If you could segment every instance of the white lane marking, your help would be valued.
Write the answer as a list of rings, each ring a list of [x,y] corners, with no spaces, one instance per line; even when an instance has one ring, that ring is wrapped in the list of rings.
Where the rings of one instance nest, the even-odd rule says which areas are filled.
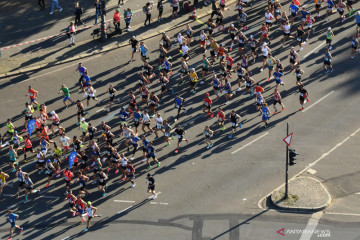
[[[252,141],[248,143],[236,150],[231,153],[232,154],[234,154],[239,151],[250,145],[260,139],[264,137],[269,133],[267,131],[266,133],[260,136]]]
[[[302,111],[303,112],[305,112],[313,107],[313,106],[322,101],[327,97],[333,93],[335,92],[333,91],[332,91],[326,95],[315,102],[307,108]]]
[[[17,195],[15,194],[3,194],[3,196],[10,197],[15,197]]]
[[[155,205],[168,205],[168,203],[158,202],[150,202],[150,204]]]
[[[114,202],[125,203],[135,203],[135,201],[123,200],[114,200]]]
[[[161,194],[163,192],[159,192],[156,194],[157,196]],[[153,196],[154,195],[150,196],[149,195],[148,199],[151,199]]]
[[[9,207],[8,209],[11,209],[20,204],[24,203],[26,201],[24,200],[21,201],[10,206]]]
[[[330,212],[324,212],[324,214],[334,215],[338,215],[351,216],[359,216],[360,218],[360,214],[348,213],[344,213]]]
[[[133,207],[134,206],[129,206],[131,207],[128,207],[124,209],[117,213],[119,214]]]
[[[360,128],[357,129],[357,130],[353,132],[350,136],[347,137],[342,141],[337,144],[327,152],[321,155],[318,159],[311,163],[302,170],[297,174],[293,176],[293,177],[289,179],[289,182],[293,179],[299,176],[316,164],[331,153],[332,152],[342,145],[353,136],[360,131]],[[266,195],[258,202],[258,207],[261,209],[265,209],[261,207],[261,202],[272,194],[277,188],[276,187],[275,189]],[[278,187],[278,188],[284,186],[284,184]]]
[[[63,67],[56,70],[50,71],[46,73],[33,77],[30,78],[17,83],[14,84],[19,84],[25,82],[38,78],[54,73],[65,69],[70,67],[77,66],[78,64],[77,62],[76,64],[72,64],[68,66]],[[97,54],[97,55],[88,59],[83,61],[84,62],[89,61],[102,55],[103,54]],[[9,80],[8,78],[3,78],[5,79],[1,79],[0,82],[6,81],[10,81]],[[10,77],[12,77],[11,75]]]
[[[305,55],[304,54],[304,58],[305,58],[321,47],[321,46],[325,44],[327,42],[324,42],[322,43],[315,48]]]
[[[306,227],[302,233],[302,234],[299,240],[310,240],[321,218],[323,214],[323,212],[321,211],[313,214],[312,215],[308,222]]]
[[[42,196],[42,198],[54,199],[58,199],[61,197],[55,196]]]
[[[66,240],[70,238],[70,236],[67,236],[67,237],[60,239],[62,240]]]
[[[104,107],[96,111],[96,113],[104,110],[106,108]]]
[[[307,170],[307,172],[314,175],[317,171],[313,169],[311,169],[311,168]]]
[[[55,186],[51,186],[45,189],[46,190],[41,190],[40,193],[41,194],[45,193],[54,188],[55,188]]]

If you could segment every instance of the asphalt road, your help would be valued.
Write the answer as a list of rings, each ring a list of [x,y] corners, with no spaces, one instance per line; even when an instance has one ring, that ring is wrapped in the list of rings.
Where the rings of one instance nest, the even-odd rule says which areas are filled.
[[[124,239],[181,239],[278,239],[282,237],[276,232],[282,228],[294,230],[295,232],[285,232],[286,239],[318,239],[314,234],[308,238],[295,230],[307,229],[312,215],[305,213],[287,213],[259,208],[258,203],[265,195],[283,183],[285,146],[282,140],[286,132],[286,122],[290,122],[290,131],[295,133],[291,144],[299,154],[296,166],[289,168],[291,177],[327,153],[329,154],[314,166],[317,176],[327,181],[327,186],[334,197],[334,204],[322,214],[315,227],[319,230],[330,231],[330,239],[359,239],[358,223],[360,215],[360,208],[353,203],[358,201],[360,189],[354,182],[359,176],[359,168],[355,158],[359,153],[357,145],[358,133],[351,135],[360,127],[357,120],[359,115],[358,80],[359,70],[357,66],[358,57],[350,59],[350,40],[355,31],[353,18],[341,25],[334,14],[328,23],[320,22],[306,47],[299,54],[302,69],[306,72],[303,77],[310,101],[305,107],[306,111],[300,113],[294,75],[289,74],[288,57],[290,46],[296,43],[288,41],[284,49],[280,44],[280,29],[273,26],[271,48],[276,59],[281,59],[286,68],[284,78],[285,86],[280,88],[286,110],[271,118],[267,129],[260,123],[261,117],[255,108],[255,101],[242,93],[233,97],[229,105],[225,105],[224,96],[215,102],[214,107],[222,106],[227,115],[233,108],[242,116],[243,128],[238,130],[232,140],[228,140],[231,124],[227,123],[225,132],[216,126],[216,119],[209,119],[201,112],[203,96],[209,91],[213,98],[210,83],[200,87],[196,95],[191,94],[187,84],[176,87],[177,78],[171,78],[170,85],[175,85],[175,91],[186,99],[185,106],[189,108],[188,113],[180,115],[179,121],[174,122],[175,110],[172,102],[175,96],[168,92],[158,110],[174,127],[180,124],[186,129],[189,143],[183,143],[180,154],[174,155],[176,142],[172,141],[170,147],[164,147],[163,138],[154,141],[161,167],[151,169],[157,184],[157,191],[161,193],[156,200],[149,201],[145,183],[146,169],[139,151],[136,156],[135,163],[137,175],[135,188],[131,189],[129,184],[121,182],[120,177],[111,172],[108,196],[102,198],[94,185],[90,185],[91,194],[89,198],[102,214],[87,234],[83,234],[78,218],[72,218],[67,211],[67,205],[63,198],[63,180],[54,180],[53,188],[39,197],[30,196],[30,203],[22,205],[23,198],[15,199],[6,196],[1,199],[2,213],[10,206],[20,214],[20,223],[26,227],[19,239],[92,239],[97,238],[110,239],[120,235]],[[57,92],[63,82],[71,88],[72,99],[83,99],[76,86],[78,75],[74,72],[77,62],[9,78],[0,79],[0,94],[5,107],[1,109],[0,122],[4,123],[8,117],[12,118],[15,126],[22,129],[24,104],[28,100],[25,96],[28,85],[32,85],[40,94],[38,99],[47,105],[49,111],[56,110],[62,120],[61,125],[65,127],[69,137],[81,134],[76,125],[75,107],[65,109]],[[86,120],[96,125],[104,118],[114,129],[114,133],[119,136],[118,120],[112,117],[125,102],[117,103],[110,114],[104,110],[108,101],[106,90],[110,82],[119,92],[117,99],[123,99],[129,89],[137,90],[137,73],[142,69],[139,53],[135,62],[128,64],[131,48],[123,48],[80,61],[88,68],[101,103],[96,105],[92,102]],[[332,27],[336,36],[333,41],[334,72],[324,76],[322,66],[324,49],[325,31],[328,26]],[[250,66],[254,79],[265,88],[264,98],[271,104],[274,81],[266,82],[267,70],[259,72],[261,65],[260,59]],[[208,123],[215,132],[213,139],[214,147],[208,151],[204,146],[202,131]],[[190,63],[195,66],[199,75],[201,69],[199,64],[202,52],[193,44]],[[150,49],[150,58],[155,61],[158,57],[157,46],[159,38],[148,39],[145,43]],[[45,176],[38,176],[30,164],[25,165],[25,170],[31,172],[37,186],[42,187],[46,184]],[[178,73],[180,54],[174,49],[171,53],[174,65],[173,72]],[[251,11],[249,26],[255,26],[261,19]],[[216,33],[215,38],[229,45],[229,35]],[[6,149],[0,152],[4,170],[8,158]],[[155,80],[150,86],[152,91],[159,93],[159,84]],[[7,237],[8,222],[1,225],[2,236]],[[205,27],[195,21],[193,27],[197,32]],[[239,57],[236,49],[230,53],[237,63]],[[258,28],[253,27],[245,34],[258,34]],[[14,194],[16,189],[5,189],[4,194]],[[234,18],[228,17],[225,22],[227,27]],[[168,32],[173,37],[181,30]],[[234,73],[231,82],[235,86],[236,78]],[[123,153],[125,148],[121,144],[118,148]],[[349,135],[351,139],[339,146]],[[73,187],[77,192],[78,187],[75,183]],[[154,140],[154,134],[147,139]],[[261,8],[255,5],[257,11]]]

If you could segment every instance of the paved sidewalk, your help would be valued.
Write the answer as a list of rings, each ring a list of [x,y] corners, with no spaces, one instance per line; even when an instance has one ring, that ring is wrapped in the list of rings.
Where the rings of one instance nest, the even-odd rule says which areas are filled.
[[[329,206],[332,200],[330,194],[321,182],[311,177],[297,177],[289,182],[288,197],[287,199],[284,199],[285,186],[280,187],[272,193],[270,198],[273,204],[277,207],[283,209],[293,210],[308,211],[319,211]]]
[[[51,66],[71,61],[103,52],[111,50],[128,45],[128,40],[135,35],[139,39],[147,39],[161,34],[161,32],[177,28],[184,30],[186,24],[195,21],[195,19],[191,18],[192,12],[175,19],[167,18],[166,22],[158,23],[153,21],[153,22],[150,28],[144,27],[142,23],[132,27],[132,32],[127,32],[123,31],[122,35],[117,35],[110,38],[104,43],[102,43],[92,39],[91,33],[93,28],[87,31],[89,35],[89,39],[82,42],[76,42],[76,46],[72,47],[68,47],[68,38],[64,36],[60,38],[64,41],[64,46],[60,48],[45,50],[40,50],[7,58],[0,58],[0,77],[9,76]],[[197,9],[197,16],[200,18],[205,16],[211,13],[211,7],[205,7]],[[234,15],[233,11],[228,11],[227,15]],[[236,1],[229,1],[229,5]],[[173,38],[176,36],[169,36]],[[202,21],[206,21],[204,18]],[[164,16],[165,18],[169,16]]]

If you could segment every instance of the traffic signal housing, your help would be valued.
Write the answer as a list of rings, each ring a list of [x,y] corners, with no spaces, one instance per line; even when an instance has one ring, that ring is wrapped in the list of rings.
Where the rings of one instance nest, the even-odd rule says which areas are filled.
[[[298,155],[295,151],[295,149],[289,149],[289,153],[288,151],[289,157],[289,165],[292,166],[296,164],[295,162],[296,158],[294,158]]]

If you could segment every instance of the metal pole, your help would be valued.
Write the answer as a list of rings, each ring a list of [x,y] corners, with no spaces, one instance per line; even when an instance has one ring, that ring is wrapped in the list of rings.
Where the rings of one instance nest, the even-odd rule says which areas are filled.
[[[105,23],[106,25],[105,20],[105,1],[102,1],[101,5],[102,5],[100,10],[101,18],[101,42],[106,42],[107,38],[105,30]]]
[[[288,154],[288,146],[286,143],[286,169],[285,184],[285,194],[284,198],[287,199],[288,197],[288,167],[289,163]],[[289,124],[287,121],[287,125],[286,136],[290,135],[289,134]]]

